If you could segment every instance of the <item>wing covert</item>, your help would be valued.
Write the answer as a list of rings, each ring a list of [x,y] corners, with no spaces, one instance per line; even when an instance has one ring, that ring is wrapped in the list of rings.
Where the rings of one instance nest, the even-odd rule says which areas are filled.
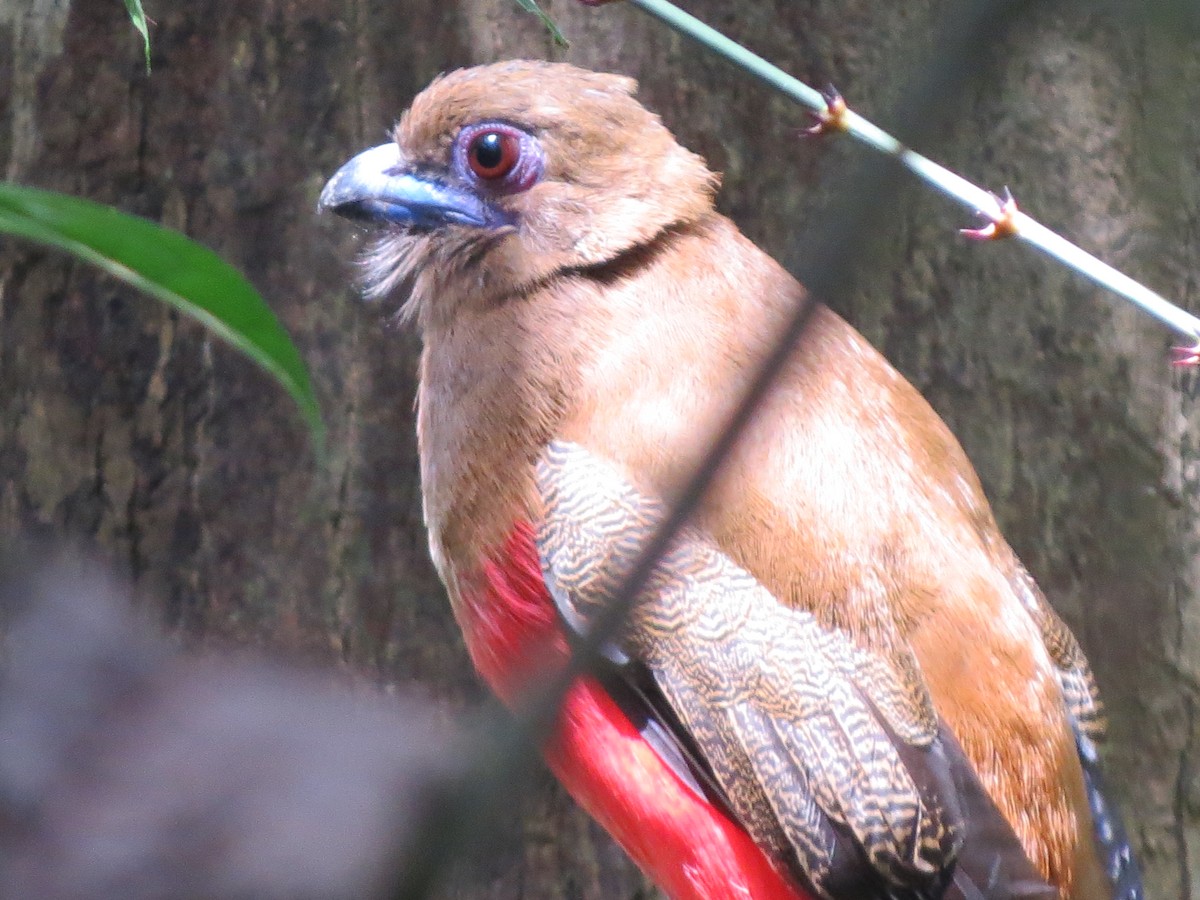
[[[917,898],[972,894],[948,885],[970,867],[955,867],[968,831],[959,797],[967,794],[978,814],[984,805],[1007,833],[1009,848],[972,877],[1009,883],[1013,890],[989,890],[979,897],[1051,896],[973,775],[960,749],[939,722],[912,654],[901,650],[886,656],[865,651],[842,632],[824,627],[810,613],[781,604],[755,579],[698,532],[685,530],[664,556],[607,655],[612,663],[646,667],[735,816],[758,842],[825,896]],[[640,494],[616,468],[576,445],[554,442],[538,464],[538,483],[544,506],[537,538],[545,577],[569,627],[580,632],[613,595],[665,511],[660,501]]]

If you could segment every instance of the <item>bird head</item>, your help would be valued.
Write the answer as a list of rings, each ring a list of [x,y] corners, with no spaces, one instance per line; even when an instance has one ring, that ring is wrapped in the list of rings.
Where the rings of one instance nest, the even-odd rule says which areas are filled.
[[[560,272],[604,265],[669,229],[693,221],[711,210],[717,179],[700,158],[681,147],[659,120],[632,97],[637,84],[629,78],[586,71],[564,64],[512,61],[455,71],[437,79],[415,99],[394,130],[394,141],[368,150],[350,160],[328,181],[318,206],[383,227],[383,236],[366,258],[367,293],[380,297],[405,284],[411,289],[409,307],[422,325],[453,318],[455,303],[493,304],[537,286]]]

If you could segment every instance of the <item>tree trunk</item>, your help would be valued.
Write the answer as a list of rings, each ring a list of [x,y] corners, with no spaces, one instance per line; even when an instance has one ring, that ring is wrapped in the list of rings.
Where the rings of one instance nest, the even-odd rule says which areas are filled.
[[[642,99],[725,178],[720,207],[782,262],[797,265],[835,200],[836,174],[863,152],[840,141],[799,141],[803,114],[630,7],[543,3],[574,43],[564,52],[511,0],[149,2],[154,71],[145,74],[139,42],[118,1],[0,0],[0,165],[9,179],[91,198],[165,223],[205,243],[249,275],[295,337],[312,369],[330,429],[331,467],[316,471],[301,422],[283,394],[256,368],[181,316],[57,253],[0,236],[0,534],[32,533],[84,545],[128,576],[169,628],[192,639],[232,638],[332,659],[387,684],[417,684],[457,708],[481,696],[427,555],[420,510],[412,416],[416,339],[357,298],[350,261],[357,241],[343,222],[313,215],[321,184],[351,153],[378,142],[418,89],[445,69],[514,56],[550,57],[639,77]],[[979,470],[1007,536],[1086,647],[1107,701],[1112,732],[1106,762],[1155,898],[1200,897],[1200,779],[1196,715],[1200,689],[1200,525],[1200,379],[1168,367],[1169,336],[1145,317],[1014,242],[970,246],[954,234],[971,217],[911,185],[877,225],[877,242],[843,311],[926,394],[959,436]],[[1196,303],[1200,57],[1196,39],[1087,9],[1044,4],[980,61],[985,74],[957,96],[948,128],[921,149],[993,189],[1010,186],[1025,210],[1179,302]],[[688,1],[688,9],[811,83],[834,82],[859,112],[883,117],[899,96],[905,73],[937,52],[932,35],[949,2]],[[630,898],[650,890],[631,865],[543,774],[481,883],[451,890],[464,898]]]

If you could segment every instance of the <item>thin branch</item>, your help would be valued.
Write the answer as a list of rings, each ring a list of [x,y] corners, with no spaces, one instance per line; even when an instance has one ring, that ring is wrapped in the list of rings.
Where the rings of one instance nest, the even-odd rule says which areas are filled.
[[[1126,299],[1194,343],[1200,346],[1200,319],[1092,255],[1013,206],[1010,211],[999,197],[918,153],[851,109],[833,109],[830,99],[679,8],[667,0],[627,0],[632,4],[733,63],[822,118],[835,117],[838,126],[824,131],[842,131],[879,152],[894,159],[920,179],[974,213],[981,214],[993,222],[1007,221],[1012,229],[1007,235],[1017,238]]]

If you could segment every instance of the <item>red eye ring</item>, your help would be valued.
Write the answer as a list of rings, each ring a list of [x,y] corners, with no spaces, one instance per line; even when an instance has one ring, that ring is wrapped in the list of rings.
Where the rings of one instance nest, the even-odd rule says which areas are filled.
[[[545,156],[537,137],[529,131],[504,121],[485,121],[465,124],[453,142],[451,165],[457,177],[492,196],[504,196],[528,190],[542,179],[545,168]]]
[[[489,181],[504,178],[517,166],[521,157],[521,143],[519,137],[508,130],[499,128],[488,128],[472,136],[466,150],[467,163],[473,173],[479,177]]]

